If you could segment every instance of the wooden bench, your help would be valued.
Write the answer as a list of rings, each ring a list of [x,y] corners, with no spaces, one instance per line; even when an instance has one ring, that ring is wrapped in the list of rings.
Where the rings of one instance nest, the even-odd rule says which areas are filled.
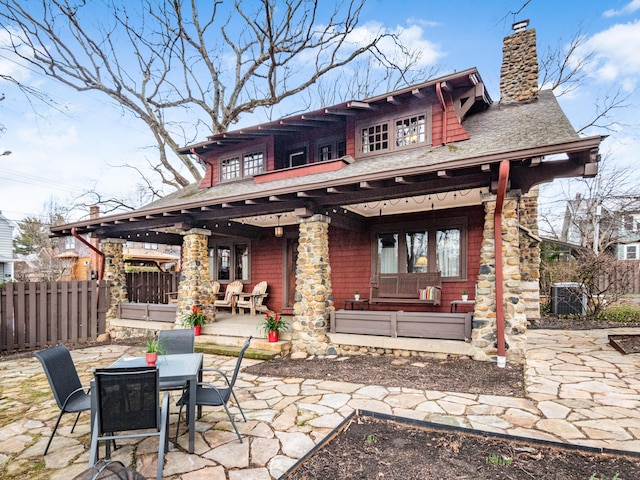
[[[373,311],[339,310],[331,312],[330,319],[330,333],[337,333],[371,335],[395,337],[426,338],[456,340],[466,340],[471,338],[472,323],[473,313],[408,312],[402,311]]]
[[[373,283],[371,289],[371,303],[415,304],[421,304],[440,305],[441,293],[441,276],[440,272],[426,272],[424,273],[410,273],[380,274],[377,283]]]

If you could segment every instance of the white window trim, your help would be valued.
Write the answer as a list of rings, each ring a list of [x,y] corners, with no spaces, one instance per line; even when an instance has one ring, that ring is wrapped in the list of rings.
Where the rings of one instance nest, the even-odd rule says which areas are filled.
[[[355,127],[356,157],[365,157],[416,148],[428,146],[432,146],[432,113],[431,106],[419,109],[404,111],[378,117],[371,117],[367,119],[356,122]],[[395,129],[395,125],[396,121],[416,116],[419,115],[425,115],[425,141],[423,142],[400,146],[396,146]],[[373,126],[384,124],[388,124],[388,143],[389,147],[387,149],[364,153],[362,151],[362,129]]]
[[[236,181],[255,176],[255,175],[266,172],[267,164],[267,148],[266,144],[257,144],[259,145],[248,146],[242,149],[228,152],[218,158],[218,178],[220,183],[224,183]],[[245,176],[244,173],[245,170],[244,163],[245,156],[258,153],[262,154],[263,162],[262,170],[252,175]],[[231,178],[223,178],[222,169],[223,162],[235,158],[239,158],[239,176]]]

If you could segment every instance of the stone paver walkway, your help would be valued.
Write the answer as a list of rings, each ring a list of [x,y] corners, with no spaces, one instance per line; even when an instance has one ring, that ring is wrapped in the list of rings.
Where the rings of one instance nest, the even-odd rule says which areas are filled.
[[[517,398],[411,389],[293,378],[278,379],[241,374],[235,387],[248,420],[236,422],[245,440],[239,443],[223,411],[205,409],[203,418],[197,421],[196,454],[184,454],[187,436],[181,428],[180,449],[172,445],[165,459],[164,478],[168,480],[268,480],[277,478],[324,437],[355,409],[366,409],[395,415],[489,431],[570,443],[640,452],[640,356],[622,354],[608,345],[608,333],[640,333],[635,329],[583,331],[532,330],[527,333],[529,347],[526,363],[526,398]],[[54,480],[69,480],[88,466],[89,416],[85,413],[72,435],[73,415],[65,415],[47,456],[41,456],[58,413],[40,364],[33,358],[0,361],[0,478],[50,478]],[[108,345],[73,351],[72,355],[85,385],[89,383],[92,368],[109,365],[119,356],[140,354],[136,348]],[[112,457],[136,468],[151,479],[155,474],[155,438],[122,445]],[[232,370],[236,359],[206,355],[204,366]],[[174,406],[170,433],[175,434],[176,420]],[[244,359],[243,366],[257,361]]]

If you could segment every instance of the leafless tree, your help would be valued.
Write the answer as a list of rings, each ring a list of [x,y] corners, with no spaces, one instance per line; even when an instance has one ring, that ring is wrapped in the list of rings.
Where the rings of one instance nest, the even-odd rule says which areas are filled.
[[[325,14],[318,0],[271,0],[226,2],[219,0],[210,2],[146,0],[128,1],[45,0],[25,2],[20,0],[0,0],[0,24],[10,40],[4,55],[37,72],[80,92],[99,92],[145,123],[154,136],[158,150],[156,170],[164,184],[179,188],[201,178],[201,169],[192,156],[176,153],[179,147],[202,136],[225,131],[244,114],[260,108],[267,109],[306,90],[326,74],[368,54],[384,65],[394,68],[377,47],[382,40],[396,37],[380,30],[366,40],[356,42],[352,35],[359,22],[365,0],[347,0],[336,3]]]

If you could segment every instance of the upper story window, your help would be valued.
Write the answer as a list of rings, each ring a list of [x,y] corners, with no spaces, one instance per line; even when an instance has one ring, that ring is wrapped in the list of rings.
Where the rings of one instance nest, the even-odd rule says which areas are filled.
[[[357,150],[360,154],[365,155],[388,152],[417,146],[421,144],[431,144],[430,111],[414,112],[405,116],[390,116],[382,118],[376,118],[374,123],[370,120],[356,123],[356,132]]]
[[[252,149],[241,152],[235,152],[226,157],[221,158],[220,163],[220,180],[225,181],[234,180],[255,175],[265,171],[265,149],[263,146],[259,147],[252,147]]]
[[[76,242],[76,238],[72,236],[69,236],[65,237],[65,242],[64,246],[65,250],[71,250],[75,249]]]
[[[342,137],[330,137],[321,139],[316,142],[317,146],[317,154],[316,161],[327,161],[343,157],[346,153],[346,140]]]
[[[146,242],[148,243],[144,243],[144,249],[151,250],[158,250],[158,244],[156,243],[150,243]]]
[[[305,165],[309,162],[308,153],[308,149],[306,145],[302,145],[287,151],[287,167],[293,167]]]
[[[637,255],[637,246],[627,246],[626,249],[626,259],[630,260],[634,260],[638,258]]]

